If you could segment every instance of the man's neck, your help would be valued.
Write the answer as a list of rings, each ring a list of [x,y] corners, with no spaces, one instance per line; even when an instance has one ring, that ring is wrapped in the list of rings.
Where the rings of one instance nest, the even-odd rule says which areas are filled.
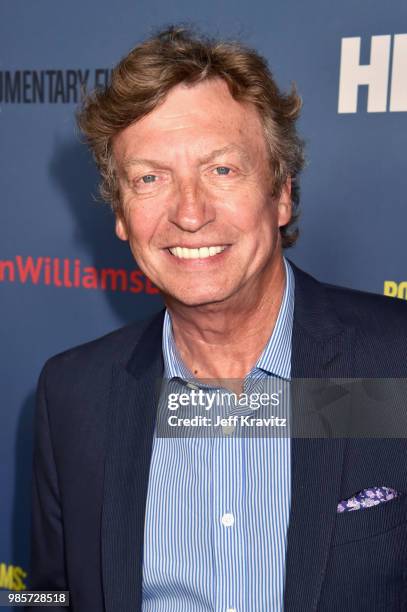
[[[182,305],[166,304],[170,313],[175,342],[181,359],[196,378],[217,382],[236,379],[242,380],[256,363],[273,331],[280,309],[286,282],[285,268],[283,258],[265,276],[263,282],[258,284],[257,291],[250,288],[237,299],[224,303],[186,308]]]

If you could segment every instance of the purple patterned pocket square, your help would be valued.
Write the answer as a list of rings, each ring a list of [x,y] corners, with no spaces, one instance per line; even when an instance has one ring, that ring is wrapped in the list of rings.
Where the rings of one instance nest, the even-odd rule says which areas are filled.
[[[349,499],[340,501],[337,507],[337,512],[339,513],[351,511],[368,508],[391,500],[399,496],[399,493],[393,489],[388,487],[370,487],[372,488],[364,489]]]

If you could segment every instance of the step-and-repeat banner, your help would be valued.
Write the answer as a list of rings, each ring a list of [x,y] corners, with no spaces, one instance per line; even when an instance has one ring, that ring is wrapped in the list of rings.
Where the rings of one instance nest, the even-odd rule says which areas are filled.
[[[137,268],[126,246],[114,236],[114,217],[97,196],[98,174],[75,126],[75,111],[83,91],[107,84],[113,65],[134,45],[160,27],[174,23],[193,23],[206,33],[230,39],[234,37],[257,49],[266,57],[279,84],[287,90],[294,80],[304,102],[299,128],[307,143],[307,166],[302,175],[301,240],[286,256],[320,280],[407,300],[407,6],[404,0],[396,0],[389,4],[373,0],[368,3],[285,0],[231,0],[188,3],[176,0],[170,5],[163,0],[109,2],[92,0],[82,3],[57,3],[47,0],[32,3],[18,0],[3,4],[0,25],[0,124],[1,128],[0,301],[1,313],[0,336],[0,589],[22,590],[29,586],[29,545],[32,426],[36,381],[44,361],[53,354],[99,336],[162,308],[156,288]]]

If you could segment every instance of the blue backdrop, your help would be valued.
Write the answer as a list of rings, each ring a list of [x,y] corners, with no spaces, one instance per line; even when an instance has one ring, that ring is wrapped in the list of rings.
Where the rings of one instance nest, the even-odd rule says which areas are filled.
[[[75,127],[74,114],[82,84],[89,88],[105,82],[113,65],[133,46],[157,28],[175,22],[192,22],[210,34],[238,38],[265,54],[280,85],[286,89],[294,79],[305,103],[299,129],[307,142],[308,165],[302,176],[301,241],[287,256],[323,281],[407,299],[406,239],[407,134],[407,4],[401,0],[385,5],[377,0],[367,3],[347,0],[334,4],[319,0],[304,3],[297,0],[208,0],[204,4],[175,0],[172,7],[163,0],[112,3],[105,0],[68,3],[16,1],[2,4],[0,72],[1,171],[0,276],[1,307],[0,548],[0,588],[23,589],[29,585],[29,559],[30,481],[34,395],[38,375],[44,361],[53,354],[96,337],[159,309],[162,303],[153,286],[138,272],[125,244],[114,238],[112,214],[96,198],[97,173]]]

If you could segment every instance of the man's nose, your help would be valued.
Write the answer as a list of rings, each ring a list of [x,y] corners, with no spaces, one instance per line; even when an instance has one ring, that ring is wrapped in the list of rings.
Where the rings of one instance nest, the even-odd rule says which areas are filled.
[[[214,220],[215,216],[215,209],[203,187],[199,180],[187,179],[178,182],[174,202],[170,205],[168,219],[172,223],[182,230],[190,232],[195,232],[199,230],[207,224]]]

